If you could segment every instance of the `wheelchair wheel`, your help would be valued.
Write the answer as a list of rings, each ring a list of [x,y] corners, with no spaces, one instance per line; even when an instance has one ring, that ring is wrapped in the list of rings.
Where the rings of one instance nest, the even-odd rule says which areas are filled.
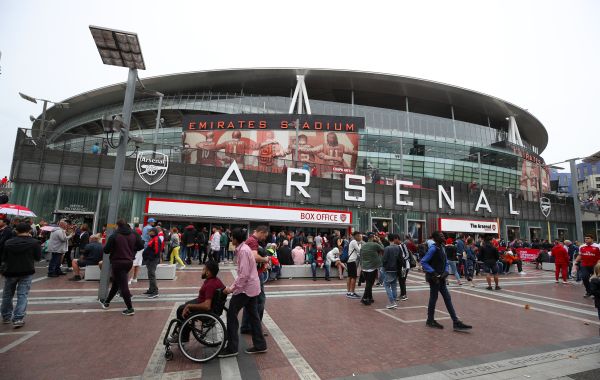
[[[211,314],[198,314],[190,317],[182,324],[179,333],[179,346],[182,353],[189,359],[195,362],[205,362],[209,361],[218,355],[225,345],[226,341],[226,329],[224,324],[220,318]],[[183,341],[184,336],[183,332],[189,329],[190,334],[188,343]]]

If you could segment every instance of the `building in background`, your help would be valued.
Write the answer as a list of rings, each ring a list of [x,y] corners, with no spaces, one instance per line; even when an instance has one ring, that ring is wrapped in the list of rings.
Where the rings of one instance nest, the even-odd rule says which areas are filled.
[[[574,235],[574,215],[568,198],[550,195],[550,173],[540,155],[548,144],[548,132],[531,113],[506,101],[470,90],[430,81],[393,75],[351,71],[291,68],[287,69],[243,69],[185,73],[144,79],[144,87],[165,94],[159,119],[157,115],[159,99],[138,91],[134,105],[130,134],[144,138],[145,143],[130,142],[118,215],[137,222],[152,214],[165,223],[180,224],[192,221],[200,225],[253,226],[268,219],[273,230],[285,227],[313,232],[330,229],[381,230],[411,234],[419,241],[441,226],[449,232],[499,233],[504,239],[570,237]],[[26,205],[45,218],[66,216],[91,222],[96,230],[106,221],[107,203],[114,164],[116,134],[103,132],[103,120],[121,112],[124,93],[121,83],[68,98],[70,109],[49,108],[46,116],[57,121],[42,132],[38,121],[29,129],[19,129],[10,176],[14,183],[13,202]],[[298,74],[304,75],[310,115],[289,114]],[[311,174],[305,195],[289,186],[287,174],[290,168],[306,169]],[[224,178],[234,162],[248,187],[230,186]],[[147,177],[161,174],[156,183]],[[484,199],[489,207],[480,207]],[[305,179],[294,175],[296,182]]]

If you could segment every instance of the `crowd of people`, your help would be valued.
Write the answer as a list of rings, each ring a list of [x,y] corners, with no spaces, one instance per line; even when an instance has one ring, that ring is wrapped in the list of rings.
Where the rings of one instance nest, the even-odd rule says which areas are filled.
[[[109,308],[115,296],[120,295],[127,308],[121,312],[128,317],[135,314],[129,285],[137,280],[140,266],[145,265],[148,272],[148,290],[143,294],[149,298],[157,298],[159,293],[155,270],[161,261],[177,262],[182,270],[193,263],[204,264],[202,275],[204,281],[198,297],[181,306],[177,313],[182,319],[192,313],[209,310],[216,288],[232,295],[227,315],[228,344],[221,357],[237,355],[239,333],[252,335],[253,345],[248,354],[266,352],[265,332],[260,328],[266,300],[264,283],[280,280],[283,266],[309,265],[315,282],[319,271],[324,272],[325,280],[330,281],[331,268],[336,268],[340,279],[346,274],[346,298],[359,300],[366,307],[374,303],[373,287],[385,287],[386,309],[397,309],[400,302],[408,299],[406,283],[410,270],[424,272],[430,291],[426,326],[439,329],[444,327],[433,318],[437,297],[441,294],[456,331],[467,331],[472,328],[460,320],[453,306],[448,286],[453,276],[458,287],[464,278],[472,287],[474,276],[485,273],[488,290],[500,290],[499,274],[508,273],[514,264],[519,274],[524,274],[519,249],[529,244],[517,239],[507,243],[491,235],[473,236],[456,234],[454,239],[437,230],[425,241],[418,244],[408,235],[368,232],[364,234],[357,231],[345,236],[335,229],[331,233],[307,234],[303,231],[270,231],[267,226],[258,226],[251,232],[238,228],[232,230],[216,226],[210,232],[205,228],[198,229],[192,224],[182,228],[165,229],[153,218],[149,218],[145,226],[131,225],[122,219],[117,222],[117,229],[107,238],[104,227],[102,234],[90,234],[87,224],[75,225],[65,219],[54,225],[43,223],[36,225],[29,219],[0,219],[0,270],[6,278],[1,311],[4,323],[12,323],[16,328],[23,325],[35,261],[48,260],[48,277],[59,277],[72,270],[74,282],[82,279],[81,269],[91,265],[103,265],[103,254],[109,254],[112,285],[106,298],[99,301],[103,309]],[[600,314],[600,250],[591,235],[586,235],[584,244],[569,241],[541,242],[534,241],[530,246],[542,249],[537,261],[554,261],[556,282],[569,283],[570,278],[583,282],[586,297],[594,296]],[[219,263],[237,263],[237,277],[230,286],[226,286],[218,279]],[[363,295],[356,294],[356,286],[364,285]],[[237,316],[243,310],[242,324],[239,328]],[[17,306],[13,308],[12,299],[17,292]],[[173,341],[178,338],[179,331],[174,331]]]

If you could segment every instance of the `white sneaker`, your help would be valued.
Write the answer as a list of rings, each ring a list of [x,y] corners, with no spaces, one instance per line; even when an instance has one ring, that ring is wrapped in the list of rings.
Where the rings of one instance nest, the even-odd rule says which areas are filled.
[[[179,269],[184,270],[186,267],[186,265],[184,265]]]
[[[133,283],[137,283],[138,281],[138,279],[136,278],[134,278],[130,281]]]
[[[128,282],[128,285],[131,285],[132,284],[132,280],[131,278]]]
[[[526,275],[526,272],[522,271],[518,273],[520,274],[518,275]]]
[[[397,308],[397,304],[393,303],[394,304],[390,304],[385,307],[388,309],[395,309]]]

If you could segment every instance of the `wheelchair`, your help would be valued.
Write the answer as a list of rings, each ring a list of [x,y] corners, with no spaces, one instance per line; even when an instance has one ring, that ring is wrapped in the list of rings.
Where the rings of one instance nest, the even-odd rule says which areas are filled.
[[[202,363],[210,361],[218,355],[225,346],[227,338],[227,333],[226,326],[220,318],[223,311],[228,309],[225,306],[227,295],[223,293],[223,289],[218,289],[213,297],[211,311],[207,312],[199,312],[189,315],[185,320],[173,319],[170,322],[163,340],[165,351],[164,355],[165,359],[169,361],[173,359],[173,353],[170,346],[174,344],[168,341],[169,336],[174,332],[178,332],[178,340],[177,344],[179,349],[183,355],[193,362]],[[186,330],[189,330],[189,342],[183,341]]]

